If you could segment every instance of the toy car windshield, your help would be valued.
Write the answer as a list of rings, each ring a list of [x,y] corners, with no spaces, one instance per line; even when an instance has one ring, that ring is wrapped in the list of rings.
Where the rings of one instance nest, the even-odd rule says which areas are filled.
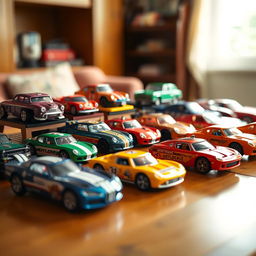
[[[177,122],[170,116],[166,115],[165,116],[159,117],[158,118],[159,123],[162,124],[168,123],[169,124],[173,124]]]
[[[52,98],[48,96],[43,96],[41,97],[33,97],[31,98],[31,102],[53,102]]]
[[[65,176],[71,173],[75,173],[80,172],[80,171],[79,167],[75,163],[68,159],[66,159],[62,161],[55,164],[51,166],[51,171],[54,176]]]
[[[73,97],[72,100],[74,102],[88,102],[88,100],[84,97]]]
[[[0,135],[0,144],[10,143],[10,142],[7,136],[5,135]]]
[[[89,126],[89,131],[92,132],[98,132],[111,130],[109,126],[107,124],[103,123],[102,124],[92,125]]]
[[[60,137],[56,138],[56,144],[59,145],[68,144],[72,143],[77,142],[75,138],[72,136],[62,136],[64,137]]]
[[[159,162],[150,154],[146,154],[144,155],[133,159],[134,164],[137,166],[153,165],[155,165]]]
[[[210,150],[214,149],[214,146],[206,141],[204,141],[200,142],[192,143],[192,145],[196,152],[197,151],[207,150],[210,149]]]
[[[123,124],[125,129],[126,128],[142,128],[142,127],[138,121],[136,120],[132,120],[130,121],[125,121]]]
[[[227,129],[223,129],[223,131],[226,136],[230,136],[242,134],[242,132],[236,128],[231,128]]]
[[[97,91],[100,92],[112,92],[113,91],[111,87],[110,88],[109,84],[102,84],[104,85],[100,85],[97,87]]]

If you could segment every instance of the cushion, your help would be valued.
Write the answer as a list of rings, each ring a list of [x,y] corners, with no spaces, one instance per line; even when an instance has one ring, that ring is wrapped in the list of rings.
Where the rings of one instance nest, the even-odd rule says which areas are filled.
[[[7,78],[7,82],[6,86],[10,97],[12,97],[19,93],[24,93],[41,92],[46,93],[53,97],[57,97],[64,96],[73,95],[75,91],[79,90],[79,87],[74,77],[71,67],[68,63],[63,63],[51,68],[49,68],[44,71],[37,72],[28,74],[17,74],[11,75]]]

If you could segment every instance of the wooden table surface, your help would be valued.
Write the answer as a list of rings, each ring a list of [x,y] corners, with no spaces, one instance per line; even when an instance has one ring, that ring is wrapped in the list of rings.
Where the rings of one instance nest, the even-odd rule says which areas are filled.
[[[43,198],[35,194],[28,194],[22,197],[15,196],[11,190],[8,182],[0,179],[0,255],[60,255],[99,256],[112,255],[116,256],[181,255],[204,255],[215,256],[256,255],[256,177],[256,160],[249,160],[245,157],[240,167],[233,170],[239,174],[229,172],[219,173],[214,172],[207,175],[202,175],[188,170],[184,183],[169,189],[147,192],[138,191],[133,185],[124,185],[124,196],[122,200],[103,209],[92,211],[84,211],[74,214],[66,212],[62,206],[54,201]]]

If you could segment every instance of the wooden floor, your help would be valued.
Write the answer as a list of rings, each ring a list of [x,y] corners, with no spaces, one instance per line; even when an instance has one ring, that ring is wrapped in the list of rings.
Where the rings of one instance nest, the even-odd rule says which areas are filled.
[[[0,181],[0,255],[63,255],[86,256],[90,255],[99,256],[112,255],[116,256],[181,255],[203,255],[218,256],[253,255],[256,251],[256,178],[250,176],[256,176],[256,160],[249,160],[245,158],[241,166],[233,171],[241,174],[227,172],[218,174],[214,172],[207,175],[203,175],[193,172],[188,172],[184,183],[176,187],[158,191],[144,192],[138,191],[133,185],[124,185],[124,197],[121,201],[101,210],[72,214],[65,211],[60,204],[33,194],[28,194],[22,197],[15,196],[10,189],[9,183],[3,180]]]

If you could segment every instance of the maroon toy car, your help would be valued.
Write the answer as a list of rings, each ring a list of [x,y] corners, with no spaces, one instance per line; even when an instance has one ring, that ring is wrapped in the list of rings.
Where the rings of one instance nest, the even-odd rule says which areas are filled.
[[[134,145],[147,145],[157,143],[160,141],[161,135],[160,131],[158,129],[151,127],[142,126],[138,121],[134,119],[129,119],[121,118],[119,119],[114,119],[106,121],[107,124],[114,130],[124,131],[130,133],[132,136],[134,141]]]
[[[11,114],[15,116],[20,118],[24,122],[29,122],[33,120],[38,120],[40,121],[56,119],[60,119],[64,118],[63,114],[64,110],[64,106],[62,104],[53,102],[52,98],[48,94],[42,93],[26,93],[22,94],[18,94],[12,99],[1,102],[0,107],[0,119],[7,118]]]

